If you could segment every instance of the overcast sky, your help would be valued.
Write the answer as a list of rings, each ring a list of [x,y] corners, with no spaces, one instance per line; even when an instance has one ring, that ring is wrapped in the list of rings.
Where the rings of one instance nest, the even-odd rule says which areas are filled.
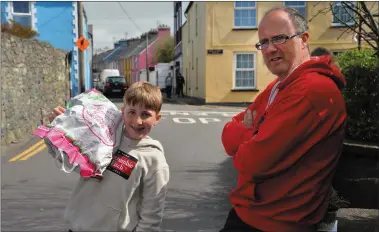
[[[141,35],[141,33],[128,18],[117,2],[82,2],[88,18],[88,24],[93,24],[94,44],[94,49],[103,48],[107,46],[112,49],[114,39],[118,40],[122,38],[127,34],[127,38],[135,37]],[[161,24],[165,24],[171,27],[171,33],[173,33],[173,2],[121,2],[121,3],[128,14],[141,30],[145,32],[153,28],[157,28],[158,23]]]

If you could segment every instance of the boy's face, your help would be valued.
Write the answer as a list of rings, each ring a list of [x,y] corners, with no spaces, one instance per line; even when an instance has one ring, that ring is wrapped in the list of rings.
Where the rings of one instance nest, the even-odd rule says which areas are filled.
[[[122,110],[123,117],[125,128],[125,134],[128,138],[138,140],[144,138],[148,135],[151,130],[153,126],[157,125],[158,122],[161,118],[161,114],[157,113],[153,110],[148,109],[140,105],[136,105],[132,106],[125,103],[121,110]]]

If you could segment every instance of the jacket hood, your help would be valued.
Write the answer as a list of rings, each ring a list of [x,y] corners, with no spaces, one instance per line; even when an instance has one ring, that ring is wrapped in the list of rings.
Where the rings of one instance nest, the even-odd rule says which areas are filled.
[[[342,90],[346,84],[345,79],[341,72],[339,67],[336,65],[331,56],[319,56],[317,57],[313,57],[296,68],[278,87],[280,89],[284,88],[287,85],[296,79],[299,75],[305,75],[306,73],[310,73],[315,72],[328,77],[333,80],[340,90]]]

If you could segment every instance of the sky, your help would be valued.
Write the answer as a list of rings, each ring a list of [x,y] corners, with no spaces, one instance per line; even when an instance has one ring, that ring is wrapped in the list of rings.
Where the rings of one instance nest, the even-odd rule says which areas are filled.
[[[106,47],[113,48],[113,42],[125,37],[128,38],[140,36],[143,33],[131,22],[118,3],[119,2],[82,2],[87,15],[88,23],[93,25],[94,50]],[[164,24],[171,27],[171,34],[173,34],[173,26],[174,20],[173,16],[174,12],[173,7],[173,2],[120,2],[128,14],[141,30],[145,32],[153,28],[157,28],[158,24]]]

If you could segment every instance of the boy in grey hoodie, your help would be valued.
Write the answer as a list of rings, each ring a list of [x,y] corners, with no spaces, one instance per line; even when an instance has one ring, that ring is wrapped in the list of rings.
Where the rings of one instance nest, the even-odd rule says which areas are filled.
[[[169,167],[165,158],[163,148],[159,141],[151,139],[148,135],[153,126],[157,125],[161,117],[162,96],[160,89],[146,82],[137,82],[130,86],[124,94],[122,111],[123,117],[122,129],[123,131],[120,145],[114,154],[112,161],[105,172],[103,180],[80,178],[70,198],[63,217],[69,222],[72,231],[114,231],[137,232],[159,232],[162,220],[169,177]],[[64,112],[63,107],[57,107],[50,114],[50,121],[58,115]]]

